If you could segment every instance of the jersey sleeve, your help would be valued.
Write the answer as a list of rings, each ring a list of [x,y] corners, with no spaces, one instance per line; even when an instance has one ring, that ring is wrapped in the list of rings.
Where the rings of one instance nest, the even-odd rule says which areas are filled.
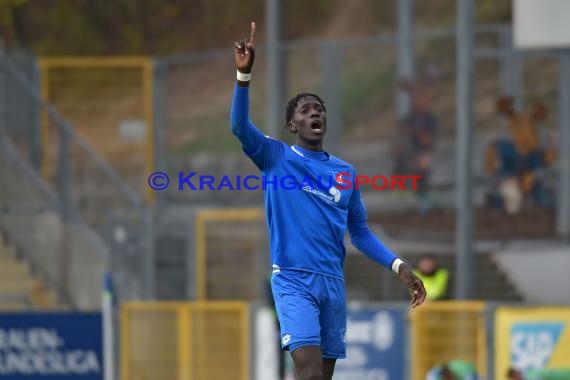
[[[371,231],[367,223],[367,212],[364,203],[363,197],[360,189],[354,189],[349,202],[348,217],[348,222],[347,224],[352,244],[362,253],[374,261],[389,269],[390,269],[393,262],[397,257],[394,253],[385,246]]]
[[[234,90],[232,105],[230,116],[230,128],[233,134],[238,138],[242,145],[244,152],[254,163],[261,171],[267,170],[277,162],[283,156],[284,150],[284,143],[264,135],[249,119],[249,87],[241,87],[236,84]]]

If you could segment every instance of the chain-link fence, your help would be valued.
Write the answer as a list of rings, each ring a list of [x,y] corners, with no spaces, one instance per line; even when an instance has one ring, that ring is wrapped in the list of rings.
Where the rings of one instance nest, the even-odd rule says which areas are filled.
[[[417,187],[408,179],[405,190],[376,190],[370,185],[363,186],[365,197],[373,218],[383,214],[410,213],[406,221],[393,227],[417,230],[424,228],[426,221],[441,234],[452,234],[456,199],[456,37],[454,28],[417,29],[413,34],[413,74],[411,78],[398,78],[400,40],[391,34],[340,40],[306,40],[285,42],[281,47],[285,60],[285,86],[288,99],[298,92],[314,92],[321,95],[327,104],[328,126],[325,148],[354,164],[361,175],[423,175]],[[556,133],[559,121],[557,65],[559,59],[556,54],[547,52],[540,55],[518,52],[513,49],[510,25],[490,24],[475,27],[474,74],[474,114],[472,183],[477,224],[483,237],[529,236],[546,237],[555,235],[554,205],[556,201]],[[235,72],[232,49],[163,57],[157,74],[156,123],[158,139],[158,166],[172,175],[194,172],[213,176],[257,174],[257,170],[243,154],[239,143],[229,130],[229,115]],[[498,108],[498,100],[510,95],[517,110],[530,110],[533,100],[539,100],[548,111],[545,118],[537,123],[535,150],[546,152],[544,156],[538,153],[531,173],[526,176],[526,183],[512,185],[512,176],[504,181],[513,159],[509,155],[517,136]],[[163,201],[226,206],[260,205],[261,191],[199,191],[171,186],[158,195]],[[250,119],[266,134],[269,120],[279,117],[279,125],[286,126],[282,116],[268,114],[268,94],[282,85],[268,83],[267,70],[267,52],[262,45],[257,52],[250,92]],[[519,204],[511,233],[491,226],[505,224],[510,217],[510,198]],[[408,112],[398,116],[398,98],[402,93],[409,98]],[[295,137],[283,128],[275,136],[293,145]],[[516,175],[522,174],[523,159],[519,154],[516,159]],[[532,228],[532,220],[541,219],[541,228]]]
[[[216,176],[257,174],[257,169],[244,155],[238,141],[229,131],[229,115],[235,70],[232,49],[170,56],[123,68],[109,61],[100,67],[94,62],[80,60],[81,66],[45,61],[42,76],[32,59],[19,55],[12,66],[3,65],[0,116],[10,141],[30,165],[50,185],[61,210],[77,210],[84,221],[116,251],[116,267],[130,268],[132,287],[153,289],[154,269],[152,221],[144,204],[149,167],[167,172],[173,181],[167,190],[150,193],[162,203],[225,207],[261,205],[262,191],[196,191],[176,186],[179,173],[196,173]],[[329,130],[325,147],[355,165],[360,174],[371,175],[422,174],[426,185],[415,191],[376,191],[370,186],[363,186],[372,221],[383,223],[382,213],[389,216],[388,233],[422,230],[428,224],[446,236],[453,233],[455,204],[456,110],[455,34],[452,28],[416,30],[413,40],[415,73],[408,83],[397,77],[399,41],[391,33],[343,40],[307,40],[287,42],[281,46],[285,58],[287,98],[304,91],[320,93],[327,104]],[[558,56],[548,52],[538,56],[513,51],[510,28],[504,25],[479,25],[475,37],[475,125],[472,169],[476,216],[485,237],[504,237],[515,229],[494,228],[505,224],[499,216],[510,213],[512,207],[529,211],[511,222],[521,236],[553,236],[556,170],[556,129],[561,108],[558,104]],[[264,132],[270,119],[283,116],[268,114],[268,94],[275,86],[267,76],[267,51],[259,46],[250,93],[250,118]],[[496,106],[502,95],[512,95],[515,111],[532,110],[531,102],[538,99],[546,108],[528,134],[520,132]],[[540,152],[522,159],[516,152],[517,138]],[[411,98],[409,113],[398,116],[398,96],[402,92]],[[177,257],[183,257],[191,244],[185,237],[171,242],[176,246]],[[513,169],[518,176],[521,160],[532,166],[513,186]],[[146,135],[133,150],[122,138],[140,138],[142,129]],[[283,128],[275,136],[292,144],[295,137]],[[60,112],[41,100],[40,94],[56,103]],[[396,217],[399,211],[410,211],[404,219]],[[154,82],[148,82],[149,72],[154,75]]]
[[[3,180],[3,194],[12,196],[3,198],[3,227],[11,229],[21,248],[61,293],[68,296],[70,301],[79,306],[98,307],[103,271],[107,269],[115,272],[125,286],[118,286],[120,297],[135,298],[152,296],[153,284],[153,239],[151,215],[142,197],[127,184],[113,167],[106,163],[83,136],[53,106],[41,98],[33,57],[28,57],[25,65],[18,64],[2,51],[0,59],[0,75],[4,96],[0,104],[2,159],[6,162]],[[41,143],[41,131],[46,131],[48,138]],[[83,281],[86,285],[79,288],[76,281]],[[28,67],[27,73],[21,70]],[[83,288],[89,294],[82,293]]]

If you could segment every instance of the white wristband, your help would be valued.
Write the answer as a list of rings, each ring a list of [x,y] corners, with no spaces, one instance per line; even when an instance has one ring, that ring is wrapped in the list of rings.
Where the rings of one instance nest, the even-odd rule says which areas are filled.
[[[237,80],[243,82],[247,82],[251,80],[252,73],[243,73],[238,70],[237,71]]]
[[[403,265],[403,261],[401,259],[397,258],[393,261],[391,268],[393,272],[394,271],[397,274],[399,274],[399,268],[402,263]]]

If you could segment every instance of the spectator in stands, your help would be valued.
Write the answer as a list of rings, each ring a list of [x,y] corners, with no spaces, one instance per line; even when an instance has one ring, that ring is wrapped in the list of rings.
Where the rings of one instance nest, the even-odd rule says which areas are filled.
[[[522,371],[512,367],[507,371],[507,378],[510,380],[566,380],[570,379],[570,368],[564,369],[548,369],[532,370],[525,373]]]
[[[437,119],[431,110],[432,89],[438,74],[433,69],[425,74],[423,78],[416,83],[406,80],[400,82],[400,88],[409,93],[412,105],[409,114],[399,121],[397,137],[392,153],[395,160],[394,172],[398,175],[421,175],[422,179],[418,183],[417,193],[423,210],[433,207],[433,200],[429,195],[429,182],[433,161],[436,134],[438,127]]]
[[[446,269],[439,266],[436,258],[432,255],[424,255],[418,260],[417,268],[414,272],[424,283],[427,294],[427,300],[435,301],[447,298],[448,294],[449,271]]]
[[[475,366],[471,363],[467,361],[461,360],[452,360],[442,365],[432,368],[428,373],[425,380],[478,380],[479,378],[477,374]]]
[[[488,195],[488,203],[491,207],[504,210],[509,214],[517,214],[522,206],[523,196],[519,181],[519,174],[521,165],[519,155],[513,142],[505,139],[500,139],[495,141],[487,147],[485,154],[485,168],[487,172],[493,175],[495,179],[494,188]]]
[[[517,214],[520,210],[524,196],[529,196],[538,204],[545,207],[552,207],[553,197],[537,177],[537,171],[552,165],[556,158],[557,154],[556,150],[542,147],[538,132],[537,124],[546,119],[547,112],[545,107],[539,103],[535,103],[529,112],[516,112],[514,108],[513,99],[509,97],[501,97],[497,103],[497,111],[507,119],[508,127],[512,140],[500,140],[493,142],[486,152],[485,163],[486,171],[498,177],[497,190],[490,195],[490,203],[496,207],[504,208],[510,214]]]

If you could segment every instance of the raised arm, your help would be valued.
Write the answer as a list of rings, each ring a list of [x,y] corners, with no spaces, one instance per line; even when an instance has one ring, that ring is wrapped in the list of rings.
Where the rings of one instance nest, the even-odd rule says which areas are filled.
[[[250,83],[252,69],[255,57],[255,49],[256,27],[255,22],[251,22],[251,29],[249,42],[245,39],[234,43],[234,52],[237,71],[243,75],[238,75],[238,85],[242,87],[249,87],[249,81]]]
[[[360,190],[355,190],[352,195],[349,205],[348,228],[352,243],[357,249],[368,257],[385,267],[397,273],[400,279],[407,287],[411,292],[411,304],[413,308],[420,305],[424,302],[426,295],[426,291],[422,282],[413,272],[409,265],[401,260],[392,252],[371,232],[367,223],[367,215]]]
[[[251,33],[249,41],[244,40],[234,43],[234,52],[237,71],[237,78],[232,101],[232,105],[230,117],[230,126],[232,133],[240,140],[247,154],[254,153],[257,149],[258,145],[263,141],[264,136],[253,124],[249,118],[249,87],[251,78],[251,74],[255,56],[255,39],[256,27],[254,21],[251,24]]]
[[[283,144],[277,141],[267,137],[259,130],[255,126],[250,120],[249,115],[249,89],[255,55],[255,44],[256,26],[253,21],[251,24],[251,33],[249,41],[244,40],[234,43],[235,60],[237,71],[237,78],[233,95],[230,117],[230,128],[233,134],[240,140],[245,152],[252,160],[257,165],[260,170],[264,170],[270,167],[274,163],[278,161],[283,152]]]

